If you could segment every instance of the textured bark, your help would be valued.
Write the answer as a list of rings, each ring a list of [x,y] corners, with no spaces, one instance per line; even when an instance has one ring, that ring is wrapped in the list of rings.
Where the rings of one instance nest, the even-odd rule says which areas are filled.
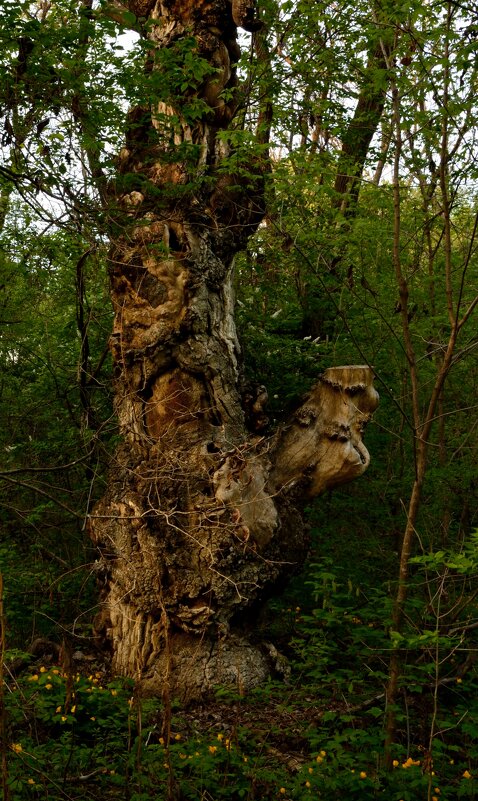
[[[262,681],[270,669],[268,654],[250,639],[250,624],[262,596],[303,562],[309,544],[296,503],[365,471],[369,457],[359,437],[377,402],[369,367],[333,368],[327,371],[288,425],[269,439],[257,433],[264,416],[260,397],[251,405],[255,434],[247,427],[241,401],[240,347],[236,336],[231,275],[233,258],[263,217],[263,172],[260,162],[252,157],[246,176],[220,172],[229,149],[218,133],[234,114],[234,99],[222,99],[221,90],[235,87],[236,22],[254,26],[253,9],[228,1],[151,3],[134,0],[128,6],[137,16],[149,16],[148,34],[156,48],[179,52],[185,35],[195,34],[197,53],[216,69],[193,93],[206,104],[202,115],[191,124],[184,112],[189,90],[173,106],[164,101],[130,110],[126,146],[119,156],[117,191],[117,233],[110,257],[115,324],[111,342],[116,374],[116,410],[122,435],[104,496],[91,517],[91,535],[101,553],[97,569],[103,585],[102,610],[97,619],[97,632],[111,644],[114,671],[140,679],[151,692],[196,698],[219,683],[246,689]]]

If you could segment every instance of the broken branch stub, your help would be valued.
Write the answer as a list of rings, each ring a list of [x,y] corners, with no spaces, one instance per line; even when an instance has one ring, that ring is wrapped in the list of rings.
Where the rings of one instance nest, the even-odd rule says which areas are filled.
[[[370,456],[362,440],[363,432],[378,404],[378,394],[373,385],[373,370],[367,366],[341,366],[327,369],[288,423],[278,432],[277,443],[271,456],[274,466],[269,480],[273,492],[281,492],[309,499],[333,487],[350,481],[362,474],[369,466]]]

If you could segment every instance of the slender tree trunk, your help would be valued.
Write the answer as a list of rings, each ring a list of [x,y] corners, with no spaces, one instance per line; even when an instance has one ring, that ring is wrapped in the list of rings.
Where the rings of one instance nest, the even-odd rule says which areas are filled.
[[[116,318],[111,343],[115,366],[116,408],[122,439],[116,452],[107,490],[91,517],[91,533],[102,554],[97,566],[103,582],[102,610],[97,619],[98,631],[111,645],[114,670],[139,679],[152,692],[195,698],[218,684],[247,688],[263,680],[271,668],[265,653],[249,638],[256,607],[266,591],[299,565],[307,552],[307,538],[296,502],[363,473],[370,459],[361,441],[362,430],[378,402],[369,367],[330,368],[289,423],[269,440],[261,434],[265,396],[263,388],[250,404],[247,427],[241,401],[241,355],[235,329],[232,284],[233,258],[263,217],[263,167],[253,152],[233,175],[227,159],[239,163],[222,133],[234,115],[235,63],[239,55],[235,24],[257,28],[251,8],[225,1],[154,4],[146,0],[130,0],[129,11],[148,21],[148,36],[154,46],[150,60],[152,86],[165,70],[159,101],[130,110],[126,146],[119,156],[117,233],[110,254],[111,289]],[[203,80],[168,90],[179,70],[185,74],[191,56],[203,71]]]
[[[461,291],[457,303],[454,297],[452,275],[451,203],[448,184],[448,167],[450,155],[448,133],[449,117],[444,113],[442,121],[441,157],[439,171],[441,212],[443,227],[444,272],[446,301],[450,326],[447,343],[440,358],[435,360],[437,371],[426,405],[421,410],[420,395],[421,389],[415,351],[408,313],[409,287],[401,262],[401,211],[400,161],[402,153],[401,114],[401,97],[395,82],[393,88],[393,124],[395,129],[394,190],[394,237],[393,258],[397,285],[399,292],[403,337],[410,376],[415,460],[415,477],[408,504],[406,525],[401,549],[397,591],[392,618],[392,631],[401,632],[408,590],[409,564],[412,555],[422,491],[426,478],[428,453],[432,428],[446,381],[453,364],[458,335],[478,302],[478,297],[470,303],[460,320]],[[396,737],[396,706],[402,669],[400,649],[395,645],[392,649],[386,694],[387,706],[385,725],[385,760],[387,768],[391,771],[393,762],[393,748]],[[448,105],[449,67],[445,60],[444,75],[444,110]],[[462,268],[462,287],[469,262],[468,255]],[[448,4],[448,25],[456,10]],[[429,275],[433,276],[431,259],[429,263]],[[448,59],[449,52],[447,40],[445,55]]]

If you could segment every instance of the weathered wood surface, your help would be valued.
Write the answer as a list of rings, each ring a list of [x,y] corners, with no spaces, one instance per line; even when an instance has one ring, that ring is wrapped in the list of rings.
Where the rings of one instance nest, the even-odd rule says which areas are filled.
[[[251,162],[248,180],[221,170],[231,152],[220,130],[227,127],[237,108],[234,96],[220,92],[236,87],[237,23],[254,28],[254,11],[243,3],[224,0],[155,2],[131,0],[126,7],[140,18],[154,46],[150,70],[162,69],[155,55],[166,48],[180,60],[185,37],[195,36],[197,54],[214,66],[214,73],[180,99],[173,97],[130,110],[126,144],[119,156],[116,190],[116,234],[110,254],[111,291],[115,314],[111,345],[115,368],[116,408],[122,439],[113,460],[107,490],[91,516],[90,532],[101,553],[97,569],[102,581],[102,606],[96,622],[99,635],[110,644],[114,670],[140,680],[151,691],[195,699],[220,683],[246,689],[262,681],[270,669],[269,657],[249,637],[258,601],[276,584],[299,567],[308,550],[299,504],[328,488],[362,474],[370,459],[360,436],[378,401],[369,367],[330,367],[289,422],[269,438],[248,430],[241,402],[241,353],[234,322],[233,259],[264,216],[263,171],[259,158]],[[204,113],[188,122],[187,103],[192,97],[204,101]]]

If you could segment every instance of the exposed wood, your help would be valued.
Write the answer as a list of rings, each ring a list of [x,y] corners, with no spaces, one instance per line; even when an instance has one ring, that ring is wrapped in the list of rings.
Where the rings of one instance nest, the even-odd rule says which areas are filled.
[[[281,434],[278,447],[275,451],[275,464],[272,476],[276,488],[283,487],[297,494],[297,486],[301,498],[311,498],[328,489],[356,478],[366,470],[370,460],[369,454],[362,441],[363,432],[378,404],[378,395],[372,384],[373,374],[368,365],[328,368],[318,383]]]

